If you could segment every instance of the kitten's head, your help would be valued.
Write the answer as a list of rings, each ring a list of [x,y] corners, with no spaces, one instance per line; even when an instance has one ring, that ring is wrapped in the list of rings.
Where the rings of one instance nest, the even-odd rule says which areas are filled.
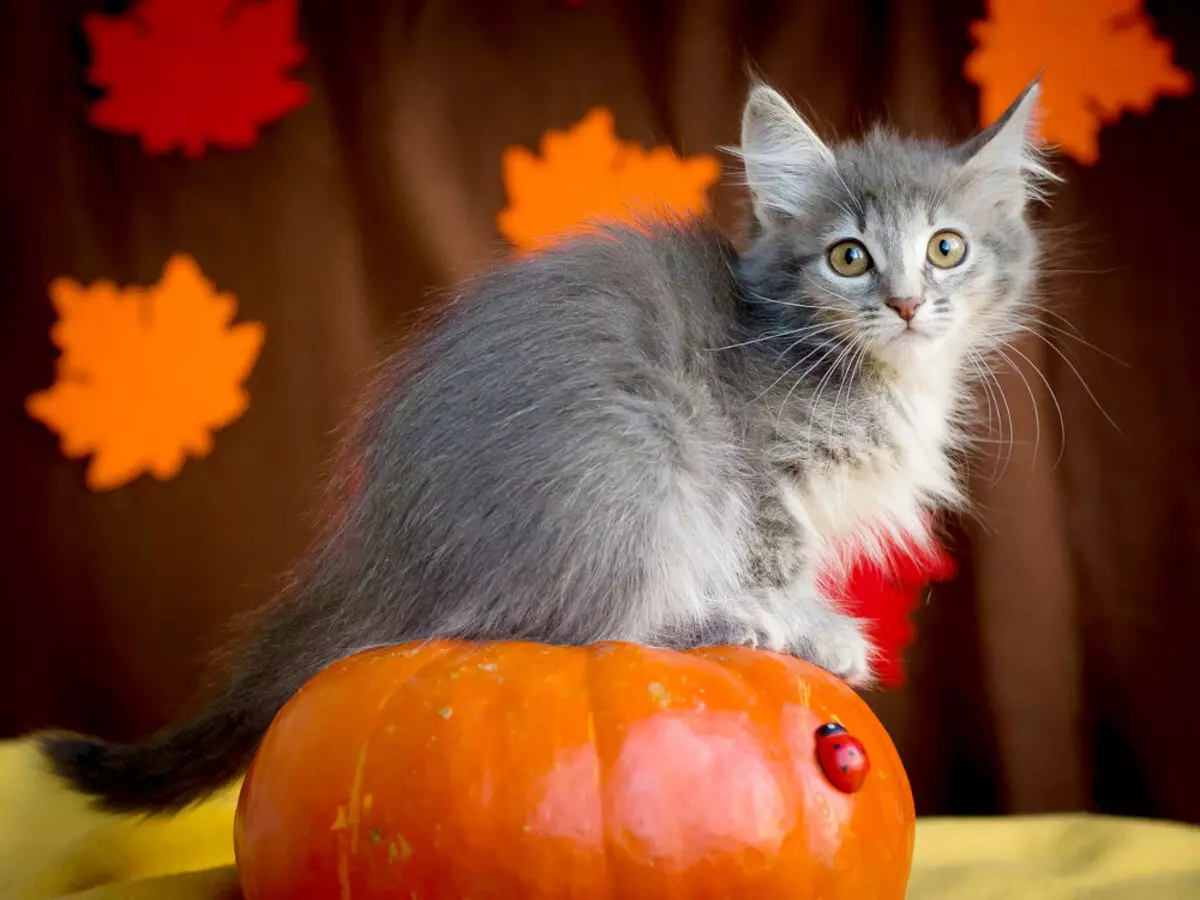
[[[1053,176],[1045,167],[1032,138],[1039,87],[1035,81],[994,125],[960,147],[910,139],[880,128],[858,141],[828,147],[780,94],[763,84],[754,87],[744,112],[740,152],[754,201],[756,229],[744,263],[751,287],[764,303],[774,304],[773,320],[788,328],[808,328],[796,335],[851,345],[899,367],[970,347],[983,348],[1013,331],[1035,272],[1037,245],[1025,215],[1027,204]]]

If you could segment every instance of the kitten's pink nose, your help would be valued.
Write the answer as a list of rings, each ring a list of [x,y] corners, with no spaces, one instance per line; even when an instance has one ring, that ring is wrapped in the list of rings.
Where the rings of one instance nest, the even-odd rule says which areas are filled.
[[[904,321],[908,322],[912,320],[917,310],[924,302],[921,297],[906,297],[900,298],[894,297],[886,299],[886,305],[897,313]]]

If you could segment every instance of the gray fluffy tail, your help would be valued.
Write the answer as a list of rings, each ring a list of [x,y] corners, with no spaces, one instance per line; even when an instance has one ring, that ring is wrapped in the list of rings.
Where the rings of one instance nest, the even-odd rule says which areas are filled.
[[[42,750],[54,770],[75,789],[98,798],[102,807],[110,811],[169,812],[201,799],[232,781],[246,769],[280,704],[263,704],[261,696],[253,706],[239,706],[229,694],[188,722],[162,732],[139,745],[119,745],[76,735],[52,734],[41,739]]]
[[[319,609],[311,604],[300,604],[263,618],[241,649],[238,660],[219,691],[194,717],[134,745],[114,744],[74,734],[48,734],[41,739],[42,750],[54,771],[78,791],[97,798],[101,807],[109,811],[170,812],[184,807],[225,786],[246,770],[277,712],[299,688],[337,654],[335,644],[318,629]]]

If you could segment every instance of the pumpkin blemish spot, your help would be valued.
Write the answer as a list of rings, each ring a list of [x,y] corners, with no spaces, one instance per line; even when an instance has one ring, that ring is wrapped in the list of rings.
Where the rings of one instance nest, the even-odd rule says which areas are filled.
[[[669,693],[665,686],[658,682],[653,682],[648,685],[648,690],[655,704],[660,708],[664,708],[669,705],[671,698]]]
[[[337,809],[335,821],[331,826],[331,830],[335,831],[344,830],[347,826],[346,806],[340,804]]]
[[[444,719],[449,719],[453,712],[451,708],[443,706],[439,708],[437,712],[440,717]]]

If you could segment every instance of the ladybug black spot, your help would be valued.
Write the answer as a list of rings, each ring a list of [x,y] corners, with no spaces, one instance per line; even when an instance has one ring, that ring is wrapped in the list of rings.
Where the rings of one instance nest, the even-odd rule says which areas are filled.
[[[848,765],[844,763],[840,765],[840,769],[843,773],[848,771]]]
[[[834,745],[834,749],[837,750],[841,750],[844,745],[841,743],[835,743]]]

